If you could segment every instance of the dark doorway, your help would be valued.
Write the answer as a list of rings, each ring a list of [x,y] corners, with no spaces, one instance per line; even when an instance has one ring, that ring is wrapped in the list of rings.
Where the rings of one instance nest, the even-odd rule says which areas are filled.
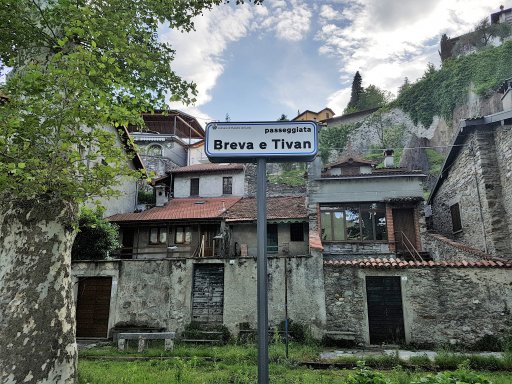
[[[224,265],[195,265],[193,280],[192,307],[192,320],[203,323],[222,324],[223,320],[223,307],[224,285]]]
[[[396,244],[397,250],[396,248],[397,253],[405,254],[406,258],[412,252],[410,251],[418,250],[418,245],[416,241],[416,233],[414,217],[414,208],[395,208],[392,210],[393,216],[393,220]]]
[[[200,240],[201,243],[200,254],[201,257],[211,257],[215,256],[215,250],[216,246],[215,241],[215,236],[219,233],[220,229],[218,225],[201,225],[200,228],[201,233]]]
[[[278,224],[267,224],[267,253],[278,253]]]
[[[403,314],[400,277],[374,277],[366,276],[366,283],[367,301],[370,339],[370,344],[402,344],[405,340],[405,336]]]
[[[132,228],[126,228],[122,230],[122,239],[121,258],[124,259],[129,259],[133,258],[134,233],[134,229]]]
[[[112,277],[84,277],[79,279],[76,312],[76,336],[86,338],[106,338],[108,334],[108,325],[110,304]]]

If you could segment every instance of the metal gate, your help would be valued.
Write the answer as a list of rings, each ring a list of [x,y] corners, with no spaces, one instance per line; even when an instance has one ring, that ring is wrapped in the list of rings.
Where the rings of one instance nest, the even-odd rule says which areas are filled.
[[[224,265],[195,265],[194,271],[193,282],[192,309],[192,320],[203,323],[222,324],[223,320],[224,279]]]
[[[405,341],[401,288],[400,277],[374,277],[366,276],[366,283],[370,344],[380,344],[384,343],[395,344],[399,344]]]
[[[110,303],[112,279],[111,277],[84,277],[79,279],[77,300],[76,313],[76,337],[106,338],[108,334],[108,324],[110,307]]]

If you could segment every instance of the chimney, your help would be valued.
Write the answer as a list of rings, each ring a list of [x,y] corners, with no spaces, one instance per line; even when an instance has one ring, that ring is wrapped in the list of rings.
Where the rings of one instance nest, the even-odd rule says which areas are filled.
[[[393,168],[394,166],[394,150],[390,149],[386,149],[384,152],[384,167],[387,168]]]
[[[160,184],[155,186],[156,200],[156,205],[157,207],[161,207],[168,203],[168,196],[166,192],[166,187],[164,184]]]

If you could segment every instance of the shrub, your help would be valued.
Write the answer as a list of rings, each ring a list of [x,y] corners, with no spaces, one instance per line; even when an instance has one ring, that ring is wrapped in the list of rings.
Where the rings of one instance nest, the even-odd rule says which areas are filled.
[[[153,191],[149,191],[139,190],[138,193],[138,203],[141,204],[155,204],[156,200],[156,199],[155,195]]]
[[[297,342],[302,343],[306,342],[307,330],[307,326],[302,323],[293,321],[289,319],[288,322],[288,331],[290,339]],[[279,331],[284,333],[285,329],[285,321],[283,320],[279,325]]]
[[[359,361],[357,365],[357,370],[355,374],[350,374],[347,379],[346,384],[387,384],[391,383],[381,374],[367,367],[363,361]]]
[[[71,253],[72,260],[99,260],[106,259],[111,253],[120,247],[119,239],[118,226],[109,222],[102,218],[103,211],[100,208],[95,211],[84,206],[80,211],[78,232],[73,245]]]
[[[461,365],[456,371],[452,372],[443,372],[436,375],[428,375],[410,383],[413,384],[492,384],[490,381],[479,375],[469,370],[467,362]]]

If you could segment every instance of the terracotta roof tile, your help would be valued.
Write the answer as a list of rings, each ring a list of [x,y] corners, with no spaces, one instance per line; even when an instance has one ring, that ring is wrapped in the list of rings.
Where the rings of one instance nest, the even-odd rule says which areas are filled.
[[[170,200],[168,204],[163,207],[155,207],[146,211],[135,213],[117,214],[108,218],[109,221],[116,222],[149,221],[161,221],[191,219],[202,219],[221,218],[223,213],[241,199],[240,197],[224,197],[220,198],[178,198]]]
[[[284,196],[280,197],[271,197],[267,198],[267,220],[288,219],[306,219],[308,216],[305,201],[305,197],[301,196]],[[228,209],[224,215],[226,221],[251,221],[256,220],[257,215],[256,204],[256,198],[248,197],[250,198],[244,198],[239,201],[229,209]]]
[[[309,236],[309,246],[314,249],[321,250],[323,250],[324,249],[321,241],[318,232],[314,231],[310,231]]]
[[[370,259],[348,260],[325,260],[323,265],[330,266],[342,266],[380,269],[422,267],[430,268],[439,267],[458,267],[481,268],[497,267],[504,268],[512,268],[512,262],[498,262],[483,260],[485,261],[465,261],[457,262],[435,261],[407,261],[396,258],[368,258]]]

